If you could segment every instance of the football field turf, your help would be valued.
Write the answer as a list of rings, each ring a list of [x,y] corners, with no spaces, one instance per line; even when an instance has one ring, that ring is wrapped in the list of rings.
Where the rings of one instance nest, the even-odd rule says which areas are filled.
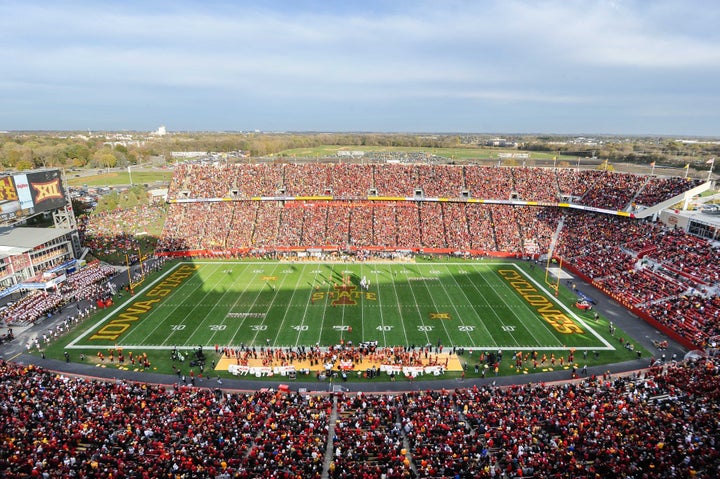
[[[137,288],[133,296],[125,297],[109,313],[97,315],[98,321],[68,345],[71,350],[111,346],[149,350],[193,349],[198,346],[209,347],[271,346],[275,347],[320,346],[377,341],[379,346],[424,346],[428,344],[480,350],[611,350],[616,349],[590,327],[587,315],[557,302],[553,290],[537,275],[529,275],[516,263],[498,260],[481,262],[345,263],[246,261],[198,261],[178,263],[157,278]]]

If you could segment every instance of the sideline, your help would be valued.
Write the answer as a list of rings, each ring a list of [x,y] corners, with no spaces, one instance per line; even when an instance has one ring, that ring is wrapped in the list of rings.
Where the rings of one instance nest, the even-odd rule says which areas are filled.
[[[139,384],[149,384],[171,388],[179,387],[218,390],[225,392],[252,393],[262,390],[277,390],[282,385],[288,385],[291,392],[301,394],[356,393],[371,394],[399,394],[420,391],[434,391],[489,387],[505,388],[509,387],[536,384],[568,384],[581,382],[591,377],[622,377],[641,374],[649,368],[649,360],[635,360],[623,363],[588,367],[587,375],[572,379],[566,370],[560,371],[481,378],[449,379],[441,379],[428,381],[403,379],[393,382],[382,379],[377,382],[343,382],[339,380],[307,381],[287,381],[252,379],[247,380],[228,378],[222,378],[222,383],[211,377],[197,378],[195,386],[185,385],[178,382],[177,376],[146,372],[139,372],[100,368],[80,363],[66,363],[60,360],[50,359],[43,360],[28,354],[21,354],[21,360],[15,363],[27,366],[32,365],[55,374],[84,378],[91,380],[122,381]]]

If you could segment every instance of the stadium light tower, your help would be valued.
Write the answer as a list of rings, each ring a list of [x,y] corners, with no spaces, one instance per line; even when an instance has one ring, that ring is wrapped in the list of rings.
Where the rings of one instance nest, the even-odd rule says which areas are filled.
[[[134,166],[138,166],[136,165],[128,165],[127,169],[128,169],[129,176],[129,180],[130,186],[131,188],[133,185],[132,175],[131,168]]]
[[[707,181],[710,181],[711,179],[715,161],[715,157],[712,158],[705,163],[710,165],[710,167],[709,168]]]

